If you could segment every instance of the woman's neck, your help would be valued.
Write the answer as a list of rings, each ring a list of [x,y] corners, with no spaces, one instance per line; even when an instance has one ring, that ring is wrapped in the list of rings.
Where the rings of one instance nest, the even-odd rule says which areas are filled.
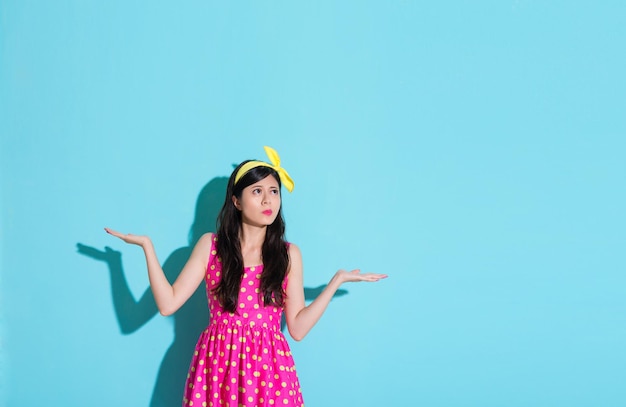
[[[241,253],[245,268],[246,267],[262,264],[262,248],[266,233],[267,227],[260,228],[244,224],[243,223],[240,234],[240,243]]]
[[[240,237],[240,244],[242,251],[245,249],[249,250],[260,249],[263,245],[264,240],[266,235],[267,227],[259,227],[248,225],[244,223],[241,228]]]

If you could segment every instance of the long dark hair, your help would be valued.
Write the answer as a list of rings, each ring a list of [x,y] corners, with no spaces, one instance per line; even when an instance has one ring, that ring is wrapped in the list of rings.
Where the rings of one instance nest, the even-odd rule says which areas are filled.
[[[228,182],[225,200],[217,220],[217,256],[221,259],[222,267],[222,276],[220,281],[213,291],[223,308],[230,312],[237,312],[237,302],[244,269],[243,257],[241,252],[240,237],[242,222],[241,212],[236,208],[232,200],[233,195],[240,199],[244,188],[271,175],[277,180],[280,189],[281,184],[280,179],[276,171],[269,167],[261,166],[251,169],[234,184],[235,177],[240,167],[248,161],[244,161],[233,171]],[[285,238],[285,224],[282,214],[282,202],[281,207],[274,222],[267,227],[265,239],[262,246],[262,253],[263,271],[261,277],[260,291],[265,305],[283,306],[286,295],[282,285],[289,266],[289,259],[287,245]]]

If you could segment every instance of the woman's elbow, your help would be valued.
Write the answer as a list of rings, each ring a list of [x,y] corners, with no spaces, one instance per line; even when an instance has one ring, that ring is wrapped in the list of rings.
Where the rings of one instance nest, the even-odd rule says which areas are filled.
[[[289,333],[292,339],[293,339],[297,342],[300,342],[306,335],[306,333],[300,332],[299,332],[296,330],[289,330]]]
[[[177,309],[169,307],[165,308],[166,307],[161,308],[160,306],[159,311],[159,313],[163,316],[165,317],[173,315],[176,311]]]

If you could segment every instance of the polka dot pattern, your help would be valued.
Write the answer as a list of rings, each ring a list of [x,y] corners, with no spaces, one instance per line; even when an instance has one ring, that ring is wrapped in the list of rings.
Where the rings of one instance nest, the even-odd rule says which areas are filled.
[[[220,260],[216,255],[215,245],[217,240],[214,236],[206,277],[207,295],[209,300],[210,322],[198,340],[191,363],[185,387],[183,406],[242,406],[246,407],[259,406],[275,406],[304,407],[303,400],[292,355],[288,343],[280,329],[280,323],[283,310],[277,307],[265,306],[259,297],[262,266],[249,267],[244,270],[236,313],[229,313],[223,309],[211,291],[220,282],[221,268]],[[284,283],[285,288],[287,283],[287,277]]]

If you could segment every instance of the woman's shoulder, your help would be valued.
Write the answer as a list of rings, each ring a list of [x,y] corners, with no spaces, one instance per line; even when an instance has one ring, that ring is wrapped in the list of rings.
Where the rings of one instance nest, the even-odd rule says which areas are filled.
[[[204,234],[199,238],[199,239],[196,245],[207,250],[209,250],[212,246],[217,240],[217,235],[213,233],[209,232]]]
[[[287,248],[290,259],[291,258],[295,257],[300,258],[301,256],[300,248],[295,244],[291,242],[287,242]]]
[[[207,232],[202,235],[199,240],[203,240],[212,241],[217,239],[217,235],[211,232]]]

